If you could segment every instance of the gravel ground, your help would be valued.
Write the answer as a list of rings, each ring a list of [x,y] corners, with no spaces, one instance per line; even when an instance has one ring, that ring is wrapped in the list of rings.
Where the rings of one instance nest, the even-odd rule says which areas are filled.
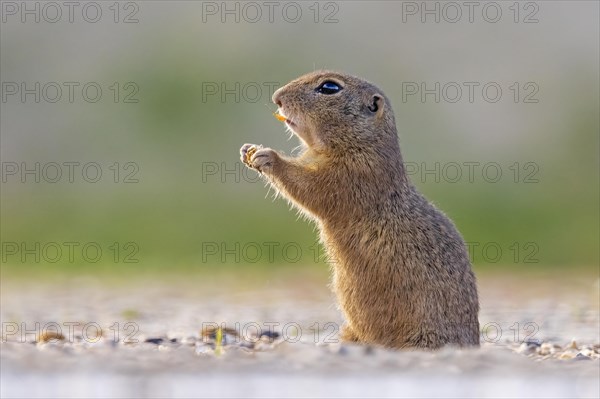
[[[2,281],[1,397],[7,397],[433,397],[599,397],[600,347],[597,277],[564,278],[532,276],[516,278],[499,275],[480,276],[482,345],[479,349],[446,348],[439,351],[398,351],[338,343],[337,332],[342,321],[321,276],[283,277],[232,280],[227,278],[137,280],[126,284],[88,278],[52,281],[44,284]]]

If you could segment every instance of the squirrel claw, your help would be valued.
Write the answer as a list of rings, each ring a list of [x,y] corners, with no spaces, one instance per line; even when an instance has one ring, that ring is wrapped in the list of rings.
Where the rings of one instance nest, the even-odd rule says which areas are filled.
[[[268,168],[272,167],[277,155],[275,151],[269,148],[264,148],[260,145],[249,144],[245,144],[240,148],[241,159],[244,164],[251,168],[256,170],[261,173],[265,172]]]
[[[250,167],[252,167],[251,161],[252,155],[257,151],[263,147],[261,145],[247,144],[249,143],[245,144],[241,147],[240,152],[241,157],[240,158],[243,163]]]

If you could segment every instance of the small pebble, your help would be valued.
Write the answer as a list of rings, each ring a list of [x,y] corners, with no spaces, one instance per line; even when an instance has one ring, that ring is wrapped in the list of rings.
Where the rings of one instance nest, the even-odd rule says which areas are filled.
[[[594,353],[594,351],[586,347],[584,347],[580,350],[579,354],[583,355],[584,356],[591,357]]]
[[[528,339],[523,342],[526,343],[526,344],[531,346],[531,345],[536,347],[540,347],[542,344],[541,340],[537,339]]]
[[[588,350],[593,353],[597,353],[597,352],[594,348],[594,346],[590,345],[582,345],[581,348],[581,350]]]
[[[172,349],[169,346],[165,345],[159,345],[158,347],[158,351],[163,352],[169,351]]]
[[[572,351],[564,351],[559,357],[559,359],[573,359],[576,355],[576,353]]]
[[[592,359],[588,356],[583,355],[582,353],[578,353],[575,357],[574,360],[590,360]]]
[[[516,351],[518,353],[528,355],[536,352],[537,348],[539,348],[535,345],[529,344],[527,342],[523,342]]]
[[[181,342],[182,344],[186,345],[193,346],[196,344],[197,340],[197,338],[193,336],[189,336],[187,337],[182,339]]]
[[[546,342],[543,342],[539,348],[537,348],[537,353],[542,356],[552,355],[556,353],[557,353],[557,351],[561,350],[561,347],[557,345]]]
[[[274,348],[273,344],[267,341],[260,340],[255,343],[254,342],[253,349],[256,351],[265,351],[270,350]],[[245,345],[241,345],[238,347],[243,348],[244,346]]]
[[[214,356],[215,353],[213,348],[209,345],[203,343],[197,342],[196,345],[195,349],[195,353],[198,355],[205,356]]]
[[[65,339],[64,335],[60,333],[52,331],[45,331],[38,336],[38,342],[45,343],[49,342],[64,341]]]
[[[278,332],[272,331],[266,330],[268,331],[262,331],[260,335],[261,338],[265,337],[266,338],[270,339],[271,341],[276,339],[280,337],[280,335]]]

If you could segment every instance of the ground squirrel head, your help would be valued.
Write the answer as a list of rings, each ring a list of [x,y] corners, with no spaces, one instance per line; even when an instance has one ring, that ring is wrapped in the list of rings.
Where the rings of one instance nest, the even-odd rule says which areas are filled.
[[[328,71],[317,71],[297,78],[276,91],[271,99],[279,108],[279,113],[286,118],[286,124],[308,147],[316,151],[325,152],[346,151],[351,148],[389,144],[390,140],[397,141],[397,136],[392,108],[389,101],[380,89],[365,80],[346,74]]]

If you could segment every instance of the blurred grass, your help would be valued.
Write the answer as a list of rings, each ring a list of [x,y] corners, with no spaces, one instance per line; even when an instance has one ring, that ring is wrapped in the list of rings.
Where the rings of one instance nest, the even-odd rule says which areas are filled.
[[[32,264],[14,259],[1,263],[3,273],[81,272],[92,270],[113,273],[164,272],[194,270],[269,270],[291,262],[278,250],[270,260],[265,252],[257,262],[232,261],[232,254],[221,260],[217,254],[203,260],[203,244],[222,244],[229,248],[255,243],[265,249],[264,243],[297,244],[303,251],[297,263],[324,267],[323,260],[315,261],[316,228],[298,217],[282,199],[273,202],[262,182],[253,182],[254,172],[245,173],[238,160],[238,148],[245,142],[256,142],[289,151],[297,141],[288,142],[283,128],[271,115],[272,106],[266,93],[258,102],[221,102],[217,97],[202,103],[203,82],[285,82],[316,67],[352,66],[349,70],[381,84],[395,107],[405,161],[423,162],[501,162],[505,173],[512,163],[533,161],[539,165],[538,184],[513,183],[510,178],[494,183],[464,181],[456,183],[414,180],[416,185],[455,222],[467,242],[498,243],[504,254],[495,264],[478,255],[473,260],[479,270],[491,269],[516,270],[539,268],[597,268],[599,263],[599,110],[597,70],[582,60],[573,59],[569,70],[578,72],[557,82],[557,76],[540,72],[535,78],[545,90],[547,102],[520,108],[513,115],[523,117],[535,126],[521,138],[507,135],[504,148],[461,140],[467,115],[439,104],[402,104],[398,73],[427,80],[430,76],[415,74],[419,64],[399,63],[386,70],[367,61],[350,63],[351,51],[333,54],[329,49],[350,43],[328,33],[336,27],[318,26],[308,36],[323,39],[314,55],[301,37],[272,40],[268,28],[215,26],[205,27],[215,39],[201,41],[180,31],[149,32],[140,51],[120,59],[108,57],[98,81],[113,82],[132,76],[140,88],[138,104],[76,104],[63,109],[52,105],[35,105],[60,119],[65,126],[53,131],[52,147],[33,137],[23,152],[9,155],[3,150],[3,161],[98,161],[106,168],[114,162],[136,162],[140,168],[138,184],[95,183],[2,184],[2,242],[98,242],[103,248],[134,241],[139,247],[138,264],[112,262],[105,257],[97,265],[82,261]],[[522,252],[515,262],[510,247],[514,245],[537,244],[536,263],[524,263]],[[256,40],[269,46],[242,46],[237,53],[228,50],[229,41],[241,40],[250,28]],[[238,170],[237,174],[203,176],[203,164]],[[564,116],[557,125],[552,118],[555,106],[547,105],[556,93],[560,93],[559,107]],[[306,65],[294,65],[288,58],[289,47],[306,60]],[[294,32],[302,31],[301,25],[287,27]],[[368,48],[374,53],[382,48]],[[484,124],[479,133],[486,134]]]
[[[282,198],[275,201],[253,171],[245,172],[238,160],[238,148],[245,141],[274,142],[273,147],[289,149],[296,144],[285,142],[283,128],[267,113],[253,105],[235,104],[235,124],[229,115],[228,107],[220,104],[191,108],[189,103],[199,103],[193,93],[199,91],[200,80],[190,86],[191,77],[187,77],[188,87],[171,83],[156,83],[154,101],[144,101],[134,107],[130,123],[142,123],[127,139],[141,142],[132,156],[116,160],[137,162],[140,168],[138,184],[115,184],[111,182],[71,185],[65,183],[12,187],[2,194],[2,241],[31,242],[94,241],[106,247],[114,243],[136,242],[140,248],[140,264],[202,265],[202,243],[216,243],[231,248],[236,244],[276,242],[281,244],[297,243],[304,251],[301,261],[313,260],[316,237],[315,227],[297,217]],[[573,110],[570,132],[558,151],[549,159],[537,158],[540,167],[537,184],[514,183],[509,176],[497,183],[487,183],[479,179],[473,184],[463,179],[457,183],[414,178],[416,185],[437,205],[453,219],[468,242],[497,243],[505,250],[514,243],[535,242],[539,247],[539,265],[580,264],[594,266],[598,264],[598,171],[596,110],[578,108]],[[203,164],[207,163],[219,169],[224,167],[238,172],[203,176]],[[110,136],[113,130],[109,122],[94,127],[95,134]],[[262,127],[240,132],[235,130],[246,125],[245,119]],[[502,160],[504,173],[513,162],[523,162],[517,158]],[[277,251],[272,263],[278,264],[286,261]],[[140,87],[149,87],[153,75],[147,70],[148,82],[142,81]],[[405,148],[404,155],[407,161],[417,161]],[[59,261],[49,267],[74,267]],[[483,264],[485,260],[475,256],[474,263]],[[154,72],[157,77],[164,74],[161,68]],[[500,263],[510,262],[510,258],[503,257]],[[267,262],[264,255],[258,263]]]

